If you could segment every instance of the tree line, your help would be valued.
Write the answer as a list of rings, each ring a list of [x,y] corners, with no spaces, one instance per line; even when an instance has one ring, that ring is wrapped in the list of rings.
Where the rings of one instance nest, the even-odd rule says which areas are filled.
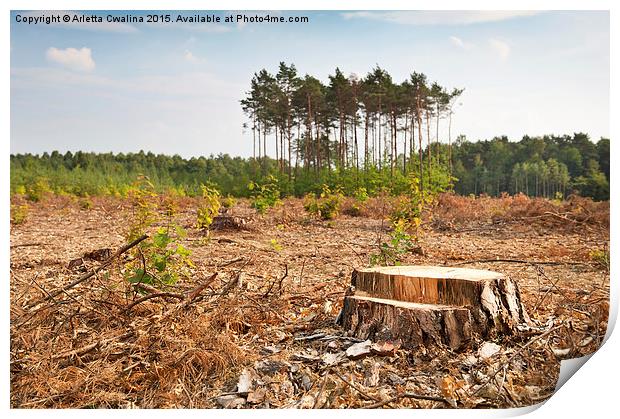
[[[280,189],[286,195],[302,196],[307,193],[320,191],[322,184],[327,184],[333,189],[340,188],[345,194],[354,195],[359,188],[365,188],[370,195],[385,190],[397,195],[406,191],[411,174],[407,175],[388,164],[357,169],[354,164],[344,168],[322,167],[318,173],[312,165],[308,168],[299,166],[296,175],[294,166],[289,180],[287,164],[282,173],[282,160],[269,157],[244,158],[225,155],[185,158],[140,151],[136,153],[101,153],[73,152],[60,153],[55,151],[38,155],[28,154],[11,154],[10,159],[11,192],[23,194],[35,187],[61,194],[88,195],[124,195],[139,175],[146,175],[160,192],[170,192],[185,195],[200,194],[200,184],[214,184],[222,193],[241,197],[249,196],[248,184],[273,175],[278,177]],[[434,161],[431,180],[443,179],[444,184],[452,183],[455,192],[463,195],[482,194],[497,196],[504,192],[512,194],[523,193],[532,196],[556,197],[576,193],[599,200],[609,199],[609,139],[602,139],[594,143],[584,134],[535,137],[525,137],[518,141],[509,141],[505,136],[485,141],[471,142],[460,135],[452,145],[452,179],[447,174],[449,169],[445,161]],[[448,155],[448,144],[440,143],[436,150],[443,156]],[[400,166],[405,162],[401,153],[396,162]],[[428,148],[424,148],[423,154],[428,155]]]

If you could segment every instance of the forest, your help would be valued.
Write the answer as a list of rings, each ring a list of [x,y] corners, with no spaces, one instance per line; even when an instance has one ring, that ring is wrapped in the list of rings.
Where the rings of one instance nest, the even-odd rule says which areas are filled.
[[[185,159],[178,156],[155,155],[151,152],[117,153],[55,152],[40,155],[22,154],[10,155],[11,193],[32,194],[50,191],[60,194],[67,193],[79,196],[92,195],[124,195],[140,174],[148,176],[159,192],[175,192],[181,195],[193,196],[200,193],[200,184],[215,184],[222,194],[243,197],[249,196],[248,183],[272,175],[278,178],[283,195],[302,196],[309,192],[316,192],[324,183],[351,196],[361,187],[373,196],[385,188],[395,195],[405,190],[410,170],[417,173],[417,166],[411,169],[408,162],[403,171],[403,154],[398,156],[396,168],[393,173],[388,162],[381,167],[370,165],[363,167],[339,167],[335,162],[325,163],[318,172],[307,166],[291,166],[271,157],[242,158],[223,155]],[[471,142],[460,136],[451,146],[452,171],[451,178],[445,161],[433,159],[432,178],[441,180],[438,184],[446,188],[452,183],[455,192],[462,195],[480,195],[499,196],[503,193],[513,194],[522,193],[532,197],[565,197],[574,192],[598,200],[609,200],[609,139],[602,139],[594,143],[584,134],[568,136],[525,137],[519,141],[510,141],[505,136],[487,141]],[[441,160],[448,155],[448,146],[442,143],[431,152],[437,151]],[[337,150],[338,142],[330,143],[333,152]],[[286,172],[292,168],[290,179]],[[427,167],[426,156],[423,165]]]

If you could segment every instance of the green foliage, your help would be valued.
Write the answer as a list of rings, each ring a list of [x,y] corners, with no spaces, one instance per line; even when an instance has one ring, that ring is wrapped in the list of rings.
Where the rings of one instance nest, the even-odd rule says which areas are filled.
[[[80,198],[79,204],[81,209],[86,210],[92,209],[94,205],[92,200],[88,195],[81,199]]]
[[[356,189],[355,190],[353,196],[356,200],[362,203],[366,202],[369,198],[369,196],[366,188],[364,187],[360,187]]]
[[[11,204],[10,209],[10,217],[11,224],[18,225],[23,224],[27,219],[29,211],[29,207],[25,204],[21,205],[15,205]]]
[[[304,202],[304,208],[311,214],[317,216],[322,220],[331,220],[337,217],[344,196],[339,190],[332,192],[329,186],[324,184],[322,186],[320,194],[317,196],[310,194],[306,195]]]
[[[150,238],[140,243],[137,253],[132,261],[127,264],[125,274],[126,279],[131,283],[144,283],[158,287],[176,284],[179,276],[189,276],[189,268],[195,267],[190,258],[190,251],[180,244],[180,240],[186,236],[185,231],[177,225],[157,228],[156,233]]]
[[[298,169],[288,167],[280,161],[264,156],[246,159],[222,155],[186,159],[144,152],[126,154],[71,152],[63,154],[53,152],[40,155],[18,154],[10,156],[10,184],[12,193],[22,195],[32,201],[42,200],[48,193],[65,194],[82,197],[103,195],[125,197],[131,194],[134,181],[139,174],[147,175],[156,193],[174,196],[201,196],[201,184],[215,184],[223,196],[249,197],[258,191],[248,189],[248,183],[261,179],[279,175],[278,190],[301,197],[316,190],[316,185],[327,184],[333,190],[339,188],[346,196],[357,197],[363,203],[359,189],[364,188],[368,196],[374,196],[384,189],[393,195],[407,193],[409,173],[422,178],[424,189],[430,184],[445,189],[453,182],[455,192],[463,196],[483,194],[499,197],[502,192],[554,198],[559,192],[564,198],[574,192],[600,200],[609,199],[609,138],[593,143],[586,135],[578,133],[564,136],[524,137],[518,142],[502,137],[486,141],[470,142],[461,137],[454,141],[450,154],[446,143],[433,144],[430,177],[428,171],[428,149],[423,150],[422,173],[416,149],[413,154],[408,146],[406,162],[402,153],[394,157],[393,171],[389,160],[381,159],[382,165],[360,161],[359,170],[351,160],[348,166],[335,161],[338,143],[325,138],[321,139],[321,162],[319,167],[314,144],[308,144],[308,156],[304,155],[306,150],[303,129],[300,142],[291,146],[300,149]],[[312,112],[329,110],[322,99],[321,82],[309,80],[304,86],[312,102]],[[378,110],[375,96],[364,98],[374,113]],[[300,101],[307,104],[308,97],[301,97]],[[290,181],[285,172],[291,169]],[[449,178],[450,171],[458,180]],[[327,152],[331,159],[328,167]],[[402,136],[397,141],[402,145]]]
[[[408,189],[403,199],[390,216],[390,220],[394,226],[400,222],[407,231],[414,231],[416,238],[421,223],[423,211],[433,203],[439,191],[443,191],[442,187],[433,184],[427,185],[427,189],[422,190],[420,187],[420,182],[418,177],[413,174],[409,176],[408,185]]]
[[[256,209],[259,213],[264,214],[268,209],[280,204],[280,190],[277,178],[270,174],[262,183],[251,182],[247,185],[252,194],[252,207]]]
[[[124,274],[126,279],[131,283],[146,283],[157,287],[161,287],[174,284],[180,276],[187,276],[190,268],[194,266],[190,258],[190,251],[179,242],[187,236],[185,230],[173,221],[176,214],[176,202],[168,196],[160,206],[152,184],[147,176],[140,176],[128,192],[133,206],[133,212],[127,235],[127,240],[131,241],[149,232],[155,224],[166,225],[156,229],[154,234],[129,251],[131,260],[126,264]]]
[[[157,208],[158,210],[157,195],[154,190],[154,187],[149,178],[145,176],[139,176],[127,193],[127,195],[132,205],[133,213],[127,236],[127,241],[132,241],[147,233],[147,229],[158,219]]]
[[[52,192],[47,179],[45,178],[38,178],[35,182],[31,184],[26,186],[26,198],[31,201],[36,202],[41,201],[44,197]]]
[[[211,186],[201,185],[202,193],[202,199],[197,211],[197,227],[205,230],[209,228],[212,223],[214,218],[218,214],[221,205],[220,200],[220,194],[218,190]]]
[[[370,264],[398,265],[405,254],[409,253],[418,247],[418,243],[423,212],[429,208],[435,200],[438,192],[443,190],[442,184],[437,185],[433,183],[431,178],[431,184],[427,183],[427,189],[423,190],[420,187],[420,179],[412,173],[407,180],[408,189],[402,200],[390,216],[390,221],[391,229],[388,242],[382,242],[379,246],[379,252],[370,255]]]
[[[221,206],[227,209],[229,209],[235,206],[236,202],[236,201],[230,194],[226,195],[228,196],[222,197],[220,199]]]
[[[592,261],[598,265],[608,270],[610,269],[610,253],[608,249],[602,248],[604,249],[595,249],[589,252],[589,256]]]
[[[407,231],[408,224],[404,219],[400,219],[392,223],[392,229],[389,235],[389,242],[382,242],[379,246],[378,253],[374,253],[370,255],[370,266],[381,265],[385,266],[392,265],[399,265],[401,260],[404,255],[411,252],[416,246],[416,241]]]
[[[275,251],[280,252],[283,248],[281,244],[275,239],[271,239],[270,241],[270,245]]]

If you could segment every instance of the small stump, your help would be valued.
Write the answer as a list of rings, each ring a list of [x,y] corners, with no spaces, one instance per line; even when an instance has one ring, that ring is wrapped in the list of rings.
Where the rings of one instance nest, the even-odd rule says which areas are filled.
[[[498,272],[460,268],[425,266],[393,266],[355,270],[352,275],[351,286],[345,297],[343,308],[338,323],[354,336],[362,339],[389,340],[401,339],[403,347],[409,348],[434,345],[447,346],[454,350],[460,349],[474,338],[490,339],[500,334],[512,334],[517,324],[530,323],[529,318],[521,302],[517,284],[509,278]]]

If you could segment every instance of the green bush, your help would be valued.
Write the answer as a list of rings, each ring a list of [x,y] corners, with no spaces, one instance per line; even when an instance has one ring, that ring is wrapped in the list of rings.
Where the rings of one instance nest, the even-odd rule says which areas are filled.
[[[29,201],[38,202],[51,193],[53,193],[46,178],[38,178],[34,183],[26,187],[26,197]]]
[[[260,183],[251,182],[248,184],[248,188],[252,194],[252,207],[256,209],[259,213],[264,214],[268,209],[280,204],[280,194],[281,194],[277,179],[273,176],[269,175],[264,182]]]
[[[382,242],[379,246],[378,252],[370,255],[370,266],[381,265],[385,266],[392,265],[399,265],[403,256],[406,254],[411,252],[416,246],[416,239],[407,233],[407,222],[401,219],[392,223],[392,230],[389,235],[389,242]]]
[[[221,206],[225,208],[229,209],[235,206],[236,202],[236,200],[229,194],[225,197],[221,197],[220,200]]]
[[[317,196],[310,194],[306,195],[304,202],[304,207],[309,213],[319,217],[322,220],[331,220],[337,217],[344,197],[340,191],[332,192],[328,185],[323,184],[321,193]]]
[[[174,206],[165,200],[161,209],[153,185],[147,176],[141,176],[134,184],[128,193],[134,207],[132,218],[129,224],[127,235],[128,241],[132,241],[145,234],[149,234],[154,224],[166,225],[157,229],[152,235],[129,251],[130,259],[125,266],[124,277],[131,283],[146,283],[158,287],[174,284],[180,276],[189,276],[189,268],[194,266],[190,258],[190,252],[180,242],[186,235],[185,230],[175,223],[173,218],[176,213]]]
[[[202,195],[202,199],[197,211],[197,227],[204,230],[208,229],[219,212],[221,204],[220,201],[220,194],[218,190],[211,186],[201,185]]]
[[[11,205],[10,210],[11,224],[18,225],[23,224],[27,220],[29,209],[28,205],[24,204],[25,205]]]

